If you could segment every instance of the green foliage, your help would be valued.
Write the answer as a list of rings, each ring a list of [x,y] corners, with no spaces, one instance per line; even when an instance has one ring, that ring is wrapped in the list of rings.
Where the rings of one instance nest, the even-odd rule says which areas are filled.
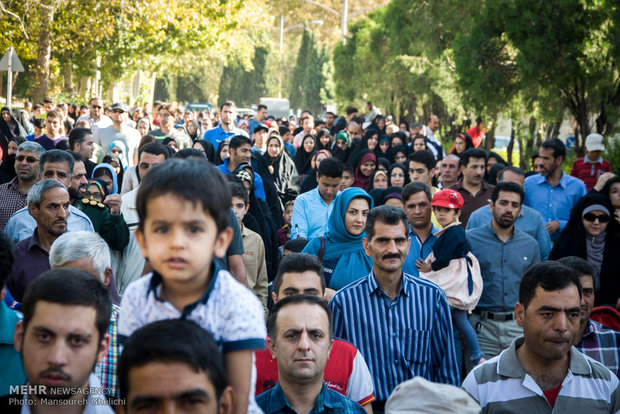
[[[253,104],[258,104],[260,97],[267,96],[267,63],[269,56],[269,50],[262,48],[257,48],[252,63],[253,69],[246,71],[239,62],[232,62],[224,69],[219,86],[219,96],[220,104],[225,101],[232,100],[240,107],[249,107]]]

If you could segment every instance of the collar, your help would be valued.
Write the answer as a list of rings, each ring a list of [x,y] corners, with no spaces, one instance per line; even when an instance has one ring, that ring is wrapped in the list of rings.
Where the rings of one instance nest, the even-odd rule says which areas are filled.
[[[312,412],[323,412],[325,407],[332,408],[330,409],[344,408],[343,404],[338,398],[334,398],[333,394],[330,394],[327,390],[324,381],[321,390],[316,399]],[[271,412],[284,412],[283,408],[288,407],[293,412],[295,412],[281,388],[278,381],[272,389],[271,397],[274,403],[270,408],[276,410]]]
[[[602,155],[601,157],[600,155],[598,159],[594,161],[590,160],[587,154],[584,157],[583,162],[586,163],[590,163],[595,164],[604,162],[603,161]]]
[[[429,235],[425,241],[426,244],[426,240],[429,240],[429,238],[433,237],[440,231],[431,221],[431,230]],[[410,223],[409,226],[409,236],[411,237],[419,240],[417,235],[414,231]]]
[[[497,373],[502,376],[516,378],[525,378],[526,372],[518,359],[516,351],[524,342],[524,337],[519,337],[512,342],[509,348],[501,353],[499,359],[497,369]],[[592,370],[584,355],[573,346],[570,349],[570,357],[569,370],[572,374],[585,376],[592,374]]]
[[[378,293],[378,294],[382,293],[387,296],[382,288],[379,284],[372,270],[368,277],[368,287],[369,289],[368,294],[369,296],[374,293]],[[401,286],[398,294],[402,294],[406,296],[410,296],[411,294],[409,283],[405,283],[406,274],[403,272],[401,276]]]
[[[218,273],[221,269],[213,261],[210,269],[211,279],[207,288],[203,295],[195,302],[186,306],[183,310],[180,319],[185,319],[199,304],[206,304],[216,283]],[[153,271],[151,279],[148,286],[146,296],[148,297],[152,291],[155,299],[161,302],[165,301],[158,293],[158,287],[164,282],[162,277],[157,271]],[[159,292],[161,292],[160,288]]]
[[[37,229],[39,228],[35,228],[34,232],[33,230],[33,234],[29,239],[29,241],[27,246],[27,250],[29,250],[29,251],[36,246],[37,247],[41,250],[45,251],[41,246],[38,238],[38,234]]]
[[[537,175],[533,177],[536,177],[536,182],[537,184],[541,184],[545,183],[549,185],[550,185],[548,181],[547,177],[540,174],[537,174]],[[567,175],[561,170],[562,175],[561,178],[556,186],[560,186],[564,188],[566,188],[566,183],[568,179]]]
[[[505,244],[506,244],[513,240],[518,231],[518,229],[513,225],[513,232],[512,236],[508,238],[505,242],[501,240],[498,236],[496,231],[492,225],[492,221],[490,221],[483,226],[489,234],[496,238],[499,241]]]

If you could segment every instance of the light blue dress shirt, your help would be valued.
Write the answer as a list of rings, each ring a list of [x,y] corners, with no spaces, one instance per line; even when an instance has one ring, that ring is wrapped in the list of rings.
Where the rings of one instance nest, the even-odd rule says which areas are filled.
[[[416,264],[416,260],[420,258],[424,260],[432,251],[435,243],[437,239],[435,235],[439,230],[432,224],[431,232],[424,242],[423,244],[410,225],[409,236],[411,240],[411,245],[403,266],[403,272],[417,277],[419,274]]]
[[[334,200],[328,206],[320,195],[318,187],[300,195],[295,200],[291,222],[291,239],[304,238],[309,240],[315,237],[323,236],[327,230],[328,219],[334,205]]]
[[[530,207],[523,205],[520,215],[515,222],[515,227],[523,231],[532,237],[538,242],[541,258],[543,261],[547,259],[552,248],[550,236],[546,228],[545,223],[540,213]],[[492,214],[488,206],[483,206],[472,213],[466,226],[466,230],[470,230],[488,224],[492,219]]]
[[[33,232],[37,225],[35,220],[30,214],[27,206],[13,213],[9,220],[5,229],[5,234],[15,243],[32,236]],[[67,231],[86,231],[95,232],[92,223],[86,214],[71,205],[69,207],[69,214],[67,220]]]
[[[552,187],[548,182],[547,177],[538,174],[525,178],[525,197],[524,204],[534,209],[540,213],[546,223],[558,220],[560,225],[559,230],[551,235],[551,240],[556,241],[560,233],[565,227],[570,216],[571,209],[587,192],[585,184],[577,178],[568,175],[562,172],[562,177],[556,186]]]

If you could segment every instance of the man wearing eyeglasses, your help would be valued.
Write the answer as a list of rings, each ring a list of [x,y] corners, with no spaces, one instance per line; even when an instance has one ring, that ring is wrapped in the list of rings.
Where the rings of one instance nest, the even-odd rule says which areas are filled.
[[[126,124],[129,108],[123,103],[114,103],[111,108],[112,125],[105,128],[98,128],[94,134],[94,141],[103,151],[103,153],[107,153],[109,147],[115,141],[120,141],[124,143],[128,152],[125,157],[121,154],[113,154],[119,156],[121,160],[126,159],[129,166],[135,165],[137,154],[137,148],[141,138],[140,134],[136,129],[132,128]]]
[[[7,183],[0,185],[0,232],[3,232],[8,221],[12,214],[18,210],[26,206],[26,198],[29,190],[39,179],[39,161],[40,157],[45,151],[43,147],[38,143],[26,141],[20,144],[17,150],[14,167],[17,175],[14,179]]]
[[[76,126],[80,121],[85,120],[90,123],[90,128],[94,134],[99,128],[104,128],[108,127],[112,125],[112,120],[107,116],[103,114],[103,101],[98,97],[93,97],[89,102],[90,113],[81,116],[76,120]]]

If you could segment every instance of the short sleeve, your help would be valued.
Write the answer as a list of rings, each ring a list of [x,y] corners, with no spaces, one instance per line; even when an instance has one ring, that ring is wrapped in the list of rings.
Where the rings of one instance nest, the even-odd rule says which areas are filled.
[[[227,250],[227,256],[242,254],[245,252],[243,245],[243,243],[240,226],[232,208],[230,210],[230,218],[229,218],[233,232],[233,237],[230,245]]]

